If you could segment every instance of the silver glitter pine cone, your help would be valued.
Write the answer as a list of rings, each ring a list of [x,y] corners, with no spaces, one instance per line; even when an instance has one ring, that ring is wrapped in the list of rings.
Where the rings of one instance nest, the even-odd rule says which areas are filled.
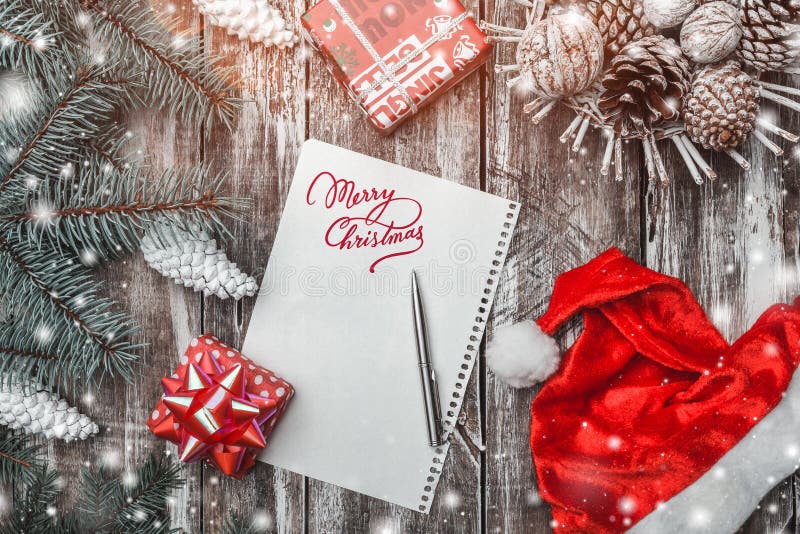
[[[688,96],[683,111],[683,116],[687,133],[692,141],[706,149],[722,151],[739,147],[753,130],[756,117],[759,111],[759,87],[749,75],[743,71],[737,62],[731,60],[727,63],[707,66],[697,71],[692,82],[691,92]]]
[[[740,0],[740,10],[743,33],[737,49],[737,56],[744,66],[760,71],[782,70],[792,65],[800,55],[800,25],[797,24],[800,19],[800,0]]]
[[[612,60],[602,81],[603,90],[598,101],[598,106],[605,114],[605,120],[614,127],[615,132],[624,136],[646,137],[652,133],[653,128],[667,121],[673,121],[679,118],[685,95],[689,90],[691,68],[676,41],[658,34],[630,43]]]
[[[609,61],[620,52],[622,48],[630,42],[655,34],[657,29],[645,18],[642,0],[586,0],[583,9],[600,31],[605,45],[605,59]]]

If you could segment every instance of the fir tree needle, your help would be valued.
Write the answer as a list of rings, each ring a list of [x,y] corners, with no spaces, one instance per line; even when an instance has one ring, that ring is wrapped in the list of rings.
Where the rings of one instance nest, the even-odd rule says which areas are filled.
[[[754,130],[753,132],[756,139],[760,142],[765,146],[777,156],[782,156],[784,152],[782,148],[781,148],[768,138],[759,130]]]
[[[800,137],[777,126],[760,116],[757,120],[758,125],[762,127],[768,131],[781,137],[795,144],[800,138]]]
[[[717,180],[717,175],[711,166],[702,156],[697,148],[686,135],[679,135],[678,137],[682,142],[689,153],[694,159],[697,164],[707,177],[711,180]]]
[[[606,144],[605,150],[602,162],[601,175],[606,176],[609,174],[611,162],[613,155],[613,150],[615,142],[615,136],[612,130],[608,130],[608,140]]]
[[[589,117],[585,117],[582,121],[574,142],[572,146],[572,151],[577,153],[580,149],[584,138],[588,130],[590,123]]]
[[[751,167],[748,161],[739,153],[733,149],[729,149],[724,151],[738,164],[745,170],[749,171]]]
[[[686,148],[678,136],[673,136],[672,140],[684,161],[684,162],[692,177],[697,184],[702,184],[703,180],[696,166],[694,161]]]
[[[580,124],[582,120],[581,115],[576,115],[567,128],[561,135],[559,139],[561,143],[566,143],[573,134]]]

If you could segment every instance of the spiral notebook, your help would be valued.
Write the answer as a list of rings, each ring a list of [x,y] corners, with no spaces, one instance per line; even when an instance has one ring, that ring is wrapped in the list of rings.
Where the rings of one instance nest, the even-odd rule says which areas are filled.
[[[447,432],[454,426],[483,333],[518,212],[518,204],[502,198],[311,139],[303,147],[243,347],[244,354],[292,382],[297,392],[259,459],[273,465],[425,513],[429,511],[449,446],[429,447],[411,313],[410,272],[416,270],[426,312],[430,349],[439,381],[441,403]]]

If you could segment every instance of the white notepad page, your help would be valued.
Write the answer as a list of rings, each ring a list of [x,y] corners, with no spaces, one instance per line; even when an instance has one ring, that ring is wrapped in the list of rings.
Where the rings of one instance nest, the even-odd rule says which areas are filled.
[[[258,460],[424,513],[429,512],[448,447],[429,447],[411,311],[410,272],[416,270],[426,314],[431,355],[437,375],[446,430],[455,424],[483,332],[518,212],[517,204],[502,198],[311,139],[303,147],[243,347],[244,354],[288,380],[297,391]]]

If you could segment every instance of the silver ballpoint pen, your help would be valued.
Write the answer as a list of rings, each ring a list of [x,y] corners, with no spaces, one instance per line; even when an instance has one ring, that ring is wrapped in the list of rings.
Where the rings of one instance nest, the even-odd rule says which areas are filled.
[[[428,348],[427,332],[425,318],[415,272],[412,270],[411,276],[412,294],[412,308],[418,360],[429,441],[430,446],[439,446],[443,444],[443,438],[442,415],[437,380]]]

